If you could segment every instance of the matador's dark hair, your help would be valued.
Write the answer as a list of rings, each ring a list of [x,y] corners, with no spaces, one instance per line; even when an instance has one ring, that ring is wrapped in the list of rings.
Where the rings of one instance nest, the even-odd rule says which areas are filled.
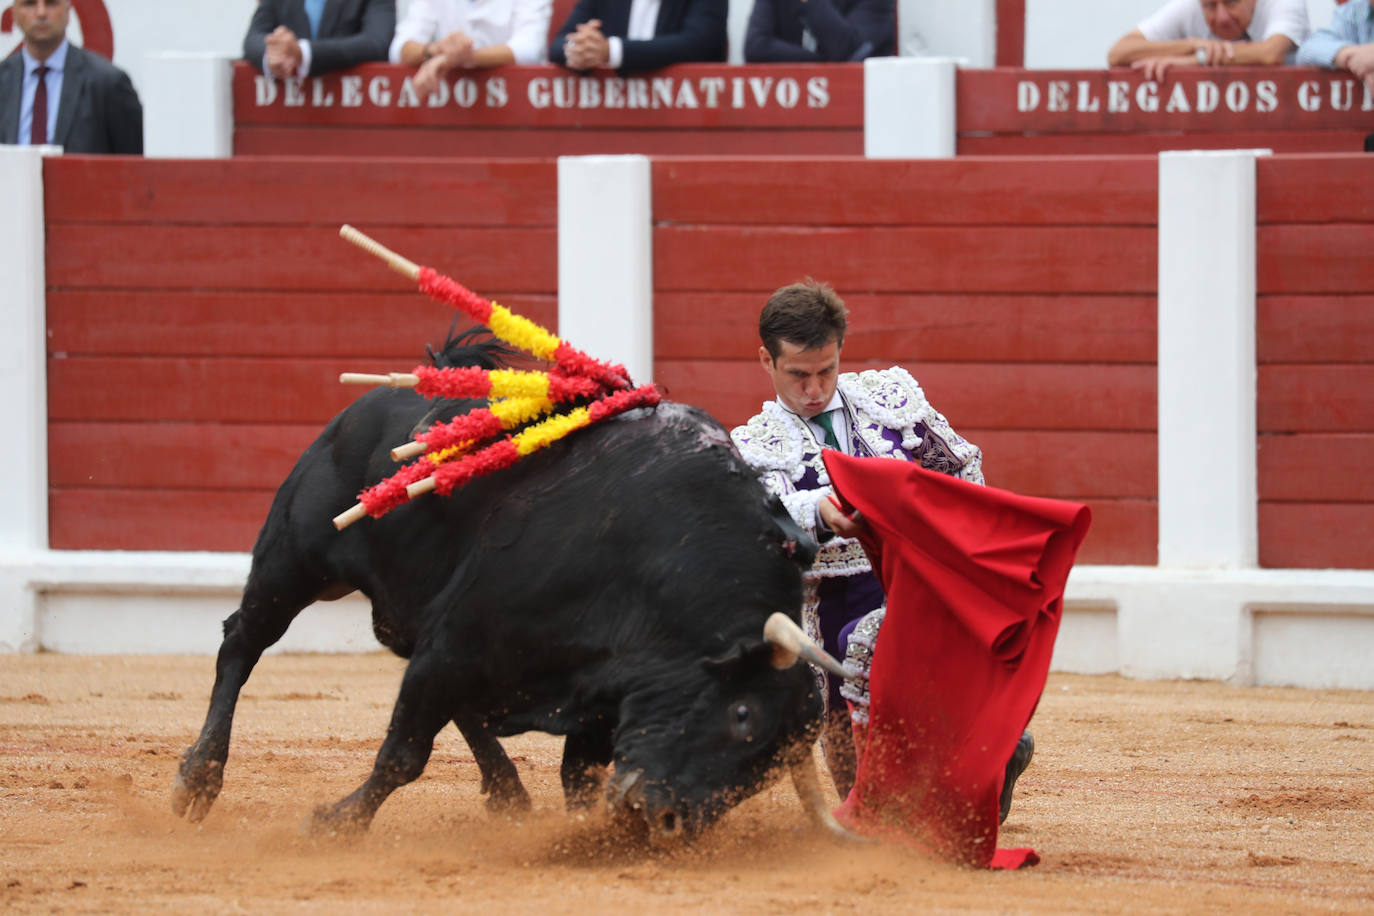
[[[762,310],[759,321],[759,333],[761,341],[772,357],[777,358],[780,352],[780,342],[786,341],[805,349],[821,348],[832,342],[842,346],[847,325],[848,310],[841,298],[830,286],[807,277],[801,281],[781,288],[774,292]]]

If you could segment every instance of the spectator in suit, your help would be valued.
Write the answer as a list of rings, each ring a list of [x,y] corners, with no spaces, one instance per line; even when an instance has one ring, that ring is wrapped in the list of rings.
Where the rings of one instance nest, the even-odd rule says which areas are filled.
[[[1348,71],[1361,80],[1369,92],[1374,93],[1374,0],[1349,0],[1334,10],[1331,23],[1326,27],[1315,31],[1300,47],[1297,54],[1297,64],[1305,66],[1315,66]]]
[[[259,0],[244,40],[244,59],[262,72],[279,78],[316,76],[371,61],[386,61],[389,46],[396,28],[395,0]]]
[[[895,0],[755,0],[748,24],[743,55],[747,62],[792,62],[859,61],[871,56],[890,56],[895,48]]]
[[[24,37],[19,52],[0,62],[0,143],[61,145],[67,153],[80,153],[141,155],[143,151],[142,105],[128,75],[102,57],[72,44],[65,38],[71,10],[70,0],[14,0],[12,10],[15,22]]]
[[[1120,39],[1109,49],[1108,62],[1111,67],[1129,65],[1144,72],[1147,79],[1162,79],[1169,66],[1278,65],[1291,62],[1296,48],[1306,37],[1309,30],[1305,0],[1172,0]]]
[[[543,63],[553,0],[486,0],[478,4],[470,0],[412,0],[390,44],[389,58],[392,63],[419,67],[411,84],[421,96],[433,91],[438,81],[453,69],[486,68],[514,64],[531,65]]]
[[[579,0],[549,46],[549,60],[577,71],[607,68],[624,72],[651,70],[679,63],[725,61],[727,48],[727,0]]]

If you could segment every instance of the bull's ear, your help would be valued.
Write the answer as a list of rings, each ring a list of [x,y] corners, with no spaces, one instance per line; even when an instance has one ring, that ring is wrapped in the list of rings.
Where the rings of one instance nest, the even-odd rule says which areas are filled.
[[[772,646],[763,638],[749,638],[740,641],[718,656],[702,658],[701,664],[707,671],[720,678],[728,678],[745,668],[769,664],[772,656]]]
[[[776,495],[771,495],[768,500],[768,509],[777,531],[778,540],[785,552],[801,569],[806,570],[811,567],[818,549],[815,539],[795,522]]]

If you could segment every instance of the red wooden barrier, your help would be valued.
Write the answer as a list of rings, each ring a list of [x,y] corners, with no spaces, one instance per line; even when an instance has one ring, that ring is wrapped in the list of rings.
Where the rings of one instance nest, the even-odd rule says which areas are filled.
[[[1149,153],[1170,149],[1233,148],[1269,148],[1279,152],[1360,152],[1364,136],[1374,130],[1374,97],[1348,73],[1293,67],[1238,67],[1230,68],[1174,68],[1161,83],[1146,80],[1134,70],[1051,71],[1004,68],[959,71],[957,79],[958,153],[1054,155]]]
[[[673,394],[700,404],[731,425],[747,419],[772,392],[756,358],[758,311],[772,289],[808,274],[835,284],[853,310],[845,352],[847,370],[904,363],[955,426],[984,448],[988,480],[1020,491],[1088,500],[1097,518],[1081,556],[1088,562],[1155,563],[1156,554],[1155,279],[1156,163],[1150,158],[1085,159],[1072,161],[998,159],[910,162],[843,160],[702,161],[673,159],[654,162],[656,378]]]
[[[553,162],[257,159],[186,162],[65,157],[45,160],[49,345],[50,545],[55,548],[248,550],[279,482],[330,416],[360,393],[336,383],[339,371],[407,369],[422,361],[424,343],[441,341],[454,312],[414,292],[407,282],[337,238],[339,224],[350,221],[422,263],[436,267],[542,323],[556,322],[556,170]]]
[[[335,238],[345,220],[548,325],[556,316],[556,170],[552,161],[243,159],[193,162],[64,157],[46,160],[51,545],[58,548],[249,549],[276,484],[325,420],[357,393],[336,385],[338,371],[409,369],[453,315]],[[1156,162],[1147,156],[1069,160],[983,158],[939,161],[661,159],[653,163],[656,377],[674,397],[702,405],[730,425],[746,419],[771,392],[755,357],[757,311],[771,289],[807,274],[835,283],[854,311],[845,368],[907,364],[955,426],[984,448],[989,481],[1025,492],[1087,500],[1098,517],[1082,558],[1089,562],[1153,563],[1156,543],[1155,297]],[[1374,450],[1374,201],[1374,157],[1277,156],[1258,160],[1260,557],[1265,566],[1374,566]]]
[[[642,76],[578,75],[554,66],[506,68],[451,76],[436,94],[422,99],[410,88],[411,69],[374,64],[301,82],[274,82],[239,62],[233,77],[235,155],[385,155],[523,157],[607,153],[681,154],[858,154],[862,153],[863,77],[861,64],[732,67],[725,65],[680,65]]]
[[[1374,194],[1374,157],[1277,156],[1258,160],[1258,300],[1260,557],[1262,565],[1273,567],[1374,567],[1374,402],[1374,264],[1368,255],[1374,242]]]

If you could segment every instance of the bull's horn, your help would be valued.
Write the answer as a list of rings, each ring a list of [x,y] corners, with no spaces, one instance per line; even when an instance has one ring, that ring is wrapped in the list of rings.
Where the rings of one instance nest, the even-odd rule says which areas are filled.
[[[798,796],[812,821],[836,838],[849,842],[866,843],[871,841],[847,829],[835,819],[821,793],[814,759],[809,753],[791,764],[790,771]]]
[[[815,644],[795,622],[781,612],[775,612],[766,620],[763,637],[774,646],[772,663],[775,668],[782,669],[795,665],[799,658],[818,666],[839,677],[854,679],[857,675],[847,671],[842,664]]]

